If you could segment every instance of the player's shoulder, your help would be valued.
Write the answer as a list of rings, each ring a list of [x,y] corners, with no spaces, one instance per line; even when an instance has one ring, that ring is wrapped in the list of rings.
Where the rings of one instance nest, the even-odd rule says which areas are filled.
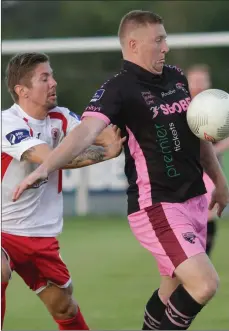
[[[56,106],[56,107],[49,111],[49,116],[50,114],[52,118],[52,114],[61,114],[59,115],[66,117],[64,118],[69,119],[71,117],[75,118],[76,120],[80,121],[80,117],[75,113],[70,110],[69,108],[60,106]]]
[[[21,121],[23,121],[21,117],[20,117],[16,107],[14,105],[10,107],[10,108],[2,110],[1,114],[2,118],[2,119],[4,122],[8,122],[15,123],[15,124]]]
[[[164,67],[164,71],[165,73],[177,76],[185,76],[183,69],[182,69],[179,67],[175,65],[173,65],[165,64]]]
[[[117,73],[116,73],[105,81],[104,82],[96,91],[92,97],[93,98],[89,101],[91,102],[95,102],[99,101],[105,94],[109,99],[110,95],[115,95],[121,91],[127,84],[125,84],[125,73],[123,70]]]
[[[118,88],[122,86],[125,82],[127,77],[126,73],[128,73],[124,70],[121,70],[113,75],[109,78],[102,84],[100,88],[102,89],[111,88]]]

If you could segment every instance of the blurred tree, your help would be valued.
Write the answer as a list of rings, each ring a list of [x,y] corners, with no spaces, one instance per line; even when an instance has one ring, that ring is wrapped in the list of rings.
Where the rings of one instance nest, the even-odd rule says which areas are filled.
[[[2,39],[83,37],[92,36],[105,36],[116,35],[121,17],[130,10],[136,9],[151,10],[160,14],[164,19],[166,28],[168,33],[228,31],[228,23],[229,1],[223,1],[68,1],[14,1],[11,5],[9,1],[4,1],[2,11]],[[77,112],[81,113],[92,95],[102,82],[115,72],[119,71],[121,60],[121,52],[66,54],[52,54],[50,58],[58,83],[59,103],[66,106]],[[207,48],[205,49],[185,49],[171,51],[168,56],[168,62],[176,64],[183,68],[187,68],[191,64],[198,62],[206,62],[212,67],[215,86],[226,89],[227,87],[229,48]],[[3,84],[2,103],[3,107],[9,106],[11,102]],[[10,56],[2,56],[2,69],[3,71]],[[4,75],[2,71],[2,80]]]

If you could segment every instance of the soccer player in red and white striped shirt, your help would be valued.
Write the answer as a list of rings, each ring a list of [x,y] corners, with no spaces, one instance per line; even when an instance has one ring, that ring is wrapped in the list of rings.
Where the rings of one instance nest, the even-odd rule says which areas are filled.
[[[13,202],[12,195],[16,185],[22,181],[30,172],[37,168],[70,131],[80,123],[79,117],[66,108],[57,106],[56,83],[48,58],[45,54],[37,53],[26,53],[17,55],[11,59],[8,65],[6,75],[8,88],[15,102],[12,107],[2,112],[2,268],[2,325],[5,311],[5,291],[10,277],[11,271],[15,270],[44,303],[58,325],[60,330],[87,330],[88,327],[72,295],[73,289],[70,274],[60,255],[57,237],[62,230],[63,224],[62,175],[62,170],[55,171],[47,178],[31,186],[20,200]],[[101,162],[117,156],[121,151],[123,140],[120,136],[120,131],[115,127],[110,127],[103,131],[95,142],[98,146],[91,146],[63,168],[77,168]]]

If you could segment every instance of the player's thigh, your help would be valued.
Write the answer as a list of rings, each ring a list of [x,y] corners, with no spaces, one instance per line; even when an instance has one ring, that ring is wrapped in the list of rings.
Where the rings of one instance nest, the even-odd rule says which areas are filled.
[[[2,233],[2,244],[3,248],[7,255],[10,263],[11,270],[15,270],[15,271],[23,280],[31,290],[35,291],[39,291],[39,289],[43,288],[47,285],[47,281],[45,280],[43,276],[33,262],[33,255],[34,249],[33,238],[28,237],[11,235],[11,234]]]
[[[71,283],[71,279],[70,274],[66,265],[60,255],[60,250],[58,241],[54,238],[40,238],[38,242],[33,244],[37,245],[37,249],[36,256],[34,262],[37,268],[42,275],[47,281],[47,283],[52,283],[61,288],[68,288]]]
[[[5,269],[10,269],[10,273],[15,269],[15,265],[17,264],[24,263],[28,260],[28,256],[26,253],[26,243],[25,239],[23,242],[23,238],[19,236],[15,236],[11,234],[5,233],[1,233],[1,242],[3,254],[3,258],[2,261],[4,264],[2,267]]]
[[[39,270],[34,264],[32,260],[30,260],[25,263],[16,264],[15,267],[15,271],[22,279],[29,288],[36,293],[38,293],[47,286],[47,281],[40,272]]]
[[[185,208],[183,204],[157,203],[138,212],[128,216],[130,226],[135,236],[142,245],[151,252],[154,257],[156,258],[161,276],[174,276],[174,271],[179,265],[190,257],[205,251],[205,247],[202,244],[199,238],[199,234],[196,230],[190,219],[189,210]]]
[[[8,282],[11,276],[11,270],[9,257],[8,257],[6,252],[2,249],[1,250],[1,282]]]

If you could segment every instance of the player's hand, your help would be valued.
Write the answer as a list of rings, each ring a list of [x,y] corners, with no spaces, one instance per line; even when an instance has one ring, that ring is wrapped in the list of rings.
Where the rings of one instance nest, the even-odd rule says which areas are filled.
[[[111,144],[116,140],[117,140],[117,130],[120,137],[120,129],[118,132],[118,127],[115,125],[109,125],[98,135],[94,143],[93,144],[101,146],[106,147]]]
[[[217,185],[212,193],[211,201],[209,205],[209,210],[212,210],[216,205],[217,207],[217,213],[218,217],[221,217],[223,211],[229,202],[229,191],[228,186],[224,184],[224,185]]]
[[[106,143],[103,145],[105,150],[105,156],[108,160],[109,159],[119,156],[122,150],[123,143],[125,142],[126,138],[126,137],[121,138],[121,131],[118,127],[114,125],[114,126],[105,129],[109,129],[109,132],[106,133]]]
[[[27,189],[28,189],[34,186],[34,185],[38,185],[48,177],[47,174],[46,170],[45,172],[41,167],[39,167],[34,171],[21,182],[15,189],[12,199],[14,202],[18,200],[23,192]]]

